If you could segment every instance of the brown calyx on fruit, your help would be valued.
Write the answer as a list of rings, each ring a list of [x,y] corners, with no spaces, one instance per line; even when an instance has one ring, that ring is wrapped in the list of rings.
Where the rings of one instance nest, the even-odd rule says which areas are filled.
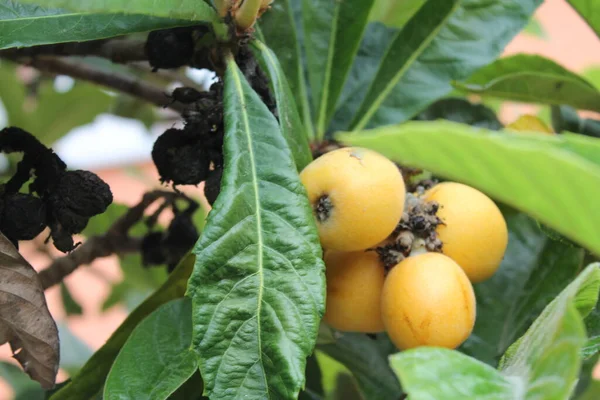
[[[442,252],[442,241],[437,237],[436,228],[443,223],[440,218],[436,215],[440,205],[436,202],[427,202],[420,196],[408,193],[406,198],[405,209],[401,219],[393,233],[388,238],[385,243],[372,250],[376,251],[387,270],[392,268],[407,257],[412,254],[424,252]]]
[[[334,207],[332,201],[328,195],[324,194],[319,197],[316,202],[314,206],[314,212],[316,216],[318,222],[322,223],[329,219],[331,215],[332,211]]]

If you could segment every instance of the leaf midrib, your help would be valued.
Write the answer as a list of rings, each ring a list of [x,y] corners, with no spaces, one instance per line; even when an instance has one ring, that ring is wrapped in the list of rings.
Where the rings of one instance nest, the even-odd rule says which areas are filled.
[[[321,98],[317,126],[318,130],[317,134],[319,138],[323,137],[325,130],[326,119],[328,103],[329,87],[331,79],[331,72],[335,50],[337,35],[337,26],[342,2],[336,0],[336,3],[329,41],[328,54],[324,79],[323,88],[321,94]]]
[[[454,14],[458,7],[462,4],[462,0],[458,0],[448,13],[430,34],[418,47],[395,75],[385,88],[373,102],[371,106],[363,113],[363,117],[356,123],[352,125],[352,130],[359,130],[363,129],[396,85],[415,61],[425,50],[437,36],[440,30],[444,27],[446,23]],[[394,46],[395,42],[402,32],[401,29],[395,36],[394,40],[391,41],[382,59],[375,77],[377,77],[390,51]],[[376,81],[374,79],[367,91],[368,94]],[[367,97],[364,101],[368,101]]]
[[[240,77],[239,76],[233,58],[230,58],[229,62],[239,98],[242,118],[244,126],[244,132],[246,136],[248,145],[248,151],[251,167],[252,184],[255,196],[255,209],[257,232],[257,265],[258,269],[257,274],[259,277],[259,289],[257,295],[257,333],[259,356],[258,361],[260,361],[263,372],[263,376],[267,398],[270,398],[270,392],[262,360],[261,324],[260,313],[261,313],[264,284],[263,246],[262,225],[262,219],[260,201],[260,196],[254,151],[252,145],[253,144],[246,103]]]

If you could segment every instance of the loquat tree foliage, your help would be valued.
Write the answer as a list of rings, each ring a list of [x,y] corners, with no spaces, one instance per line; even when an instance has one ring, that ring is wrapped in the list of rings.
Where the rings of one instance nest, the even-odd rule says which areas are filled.
[[[519,32],[544,35],[533,15],[543,0],[0,0],[0,96],[5,113],[0,132],[0,150],[9,162],[0,189],[0,343],[8,344],[21,368],[3,361],[0,372],[18,399],[80,400],[85,399],[219,399],[385,400],[412,399],[582,400],[600,398],[599,384],[591,376],[600,356],[600,311],[596,308],[600,286],[600,217],[595,208],[600,194],[600,121],[588,116],[600,112],[599,84],[542,56],[523,54],[501,57],[505,47]],[[160,179],[152,190],[125,205],[115,202],[110,186],[96,173],[71,168],[51,147],[65,134],[106,114],[160,131],[150,155]],[[68,319],[84,313],[65,278],[96,259],[117,255],[124,280],[113,285],[102,311],[119,304],[129,311],[126,319],[99,350],[93,351],[69,330]],[[600,3],[593,0],[566,0],[586,24],[600,39]],[[496,113],[504,101],[539,104],[540,115],[524,115],[505,126]],[[38,273],[19,252],[26,240],[56,258]],[[44,291],[58,285],[67,317],[55,318],[48,309]],[[64,75],[73,79],[72,87],[60,91],[57,84]],[[202,184],[203,197],[185,190]],[[59,368],[69,377],[57,382]]]

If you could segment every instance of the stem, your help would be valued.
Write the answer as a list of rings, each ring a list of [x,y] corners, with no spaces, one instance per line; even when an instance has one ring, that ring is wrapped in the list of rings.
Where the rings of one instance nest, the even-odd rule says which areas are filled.
[[[135,77],[119,74],[112,71],[106,71],[93,66],[84,62],[65,60],[52,57],[46,58],[38,57],[26,59],[9,57],[4,57],[15,62],[34,67],[41,71],[71,76],[71,77],[99,84],[142,99],[161,107],[163,107],[168,104],[168,100],[163,89],[148,83]],[[176,102],[166,106],[180,113],[186,110],[186,106]]]
[[[34,46],[25,48],[9,49],[0,51],[0,56],[11,58],[43,56],[96,56],[105,58],[117,63],[126,63],[147,60],[145,49],[145,40],[119,39],[103,39],[84,42],[74,42],[55,44]]]
[[[114,222],[104,235],[91,237],[69,254],[63,257],[55,259],[48,267],[38,274],[44,290],[61,282],[80,266],[92,263],[95,259],[116,254],[125,254],[139,252],[141,248],[141,239],[128,236],[129,230],[143,218],[146,209],[157,200],[163,198],[170,201],[180,198],[188,199],[184,194],[173,192],[157,190],[146,193],[138,204],[131,208],[127,212]]]
[[[260,9],[262,4],[262,0],[243,0],[242,4],[238,8],[233,10],[233,14],[236,24],[237,28],[239,32],[244,32],[248,30],[255,23]]]

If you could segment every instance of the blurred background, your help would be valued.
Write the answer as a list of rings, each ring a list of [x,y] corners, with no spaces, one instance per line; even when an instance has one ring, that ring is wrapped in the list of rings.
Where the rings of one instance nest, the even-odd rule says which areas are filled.
[[[180,123],[175,113],[160,110],[140,101],[108,92],[99,87],[60,76],[52,79],[38,79],[36,71],[0,62],[0,128],[13,124],[30,131],[55,150],[71,169],[88,169],[95,172],[111,186],[116,205],[105,215],[94,218],[84,233],[91,234],[100,233],[129,206],[137,203],[145,191],[160,187],[157,173],[150,156],[153,142],[164,130]],[[119,259],[115,256],[98,260],[89,266],[83,266],[65,280],[65,284],[46,290],[49,307],[59,326],[61,341],[61,363],[60,382],[79,369],[94,351],[104,343],[132,309],[163,282],[166,276],[165,268],[142,269],[139,256],[130,256]],[[525,31],[513,40],[506,49],[505,55],[520,53],[538,54],[552,59],[570,70],[580,73],[596,86],[600,87],[600,41],[573,10],[562,0],[546,0],[538,10]],[[152,77],[156,83],[164,84],[166,94],[175,87],[192,83],[208,89],[214,77],[208,70],[193,70],[154,74],[140,67],[139,75]],[[22,376],[12,359],[9,346],[0,346],[0,400],[14,399],[15,385],[23,384]],[[501,122],[508,124],[523,114],[534,114],[549,122],[549,108],[515,103],[504,103],[486,99],[485,103],[497,111]],[[34,241],[22,243],[20,249],[25,258],[38,270],[45,268],[61,254],[44,246],[45,233]],[[372,18],[388,24],[400,26],[406,21],[398,20],[399,9],[417,9],[423,0],[387,0],[374,10]],[[208,209],[200,188],[186,188],[185,192],[201,201],[203,208],[195,216],[200,224]],[[0,173],[9,171],[13,163],[3,156],[0,160]]]

